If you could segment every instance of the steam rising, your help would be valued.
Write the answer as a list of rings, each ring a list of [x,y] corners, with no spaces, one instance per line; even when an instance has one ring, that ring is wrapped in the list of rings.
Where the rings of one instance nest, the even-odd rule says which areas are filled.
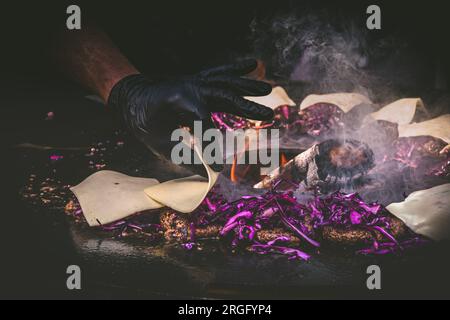
[[[374,123],[369,126],[359,126],[365,114],[397,99],[409,96],[421,96],[434,90],[433,83],[434,76],[433,61],[424,63],[413,50],[409,50],[408,45],[394,36],[374,38],[362,23],[349,20],[329,19],[333,14],[304,14],[290,14],[278,15],[274,19],[265,21],[254,20],[251,26],[255,51],[255,55],[267,63],[269,76],[287,87],[289,94],[295,98],[297,103],[309,94],[321,94],[339,92],[353,92],[365,95],[373,101],[375,105],[365,106],[362,113],[355,112],[347,123],[346,128],[327,138],[343,139],[354,138],[367,143],[374,152],[377,166],[369,175],[343,184],[339,184],[335,187],[349,192],[356,191],[364,194],[368,201],[379,201],[385,204],[402,200],[405,195],[415,190],[427,188],[439,182],[435,179],[427,179],[423,173],[412,170],[394,162],[383,162],[382,158],[392,146],[392,128],[386,128],[386,124]],[[431,108],[440,113],[446,108],[441,105],[449,100],[443,96]],[[431,112],[433,116],[437,113]]]
[[[403,97],[420,94],[416,89],[433,86],[435,77],[433,65],[435,61],[424,61],[422,57],[402,39],[393,35],[380,37],[368,30],[363,22],[340,17],[335,12],[321,12],[316,14],[307,13],[278,15],[274,18],[266,21],[256,19],[251,23],[252,40],[254,44],[254,55],[263,59],[268,65],[269,74],[277,80],[291,86],[289,93],[295,97],[301,98],[311,93],[356,92],[367,96],[373,101],[383,105]]]

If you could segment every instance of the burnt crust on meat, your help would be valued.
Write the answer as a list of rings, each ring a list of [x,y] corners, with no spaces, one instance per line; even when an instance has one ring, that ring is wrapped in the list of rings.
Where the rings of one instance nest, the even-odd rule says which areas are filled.
[[[262,243],[266,243],[282,236],[288,237],[289,239],[286,243],[293,244],[298,244],[300,241],[300,239],[291,233],[283,229],[279,228],[273,228],[275,229],[271,229],[267,230],[268,229],[259,230],[256,234],[256,239]]]
[[[370,147],[365,143],[352,139],[346,139],[342,140],[334,139],[330,139],[318,144],[319,150],[319,155],[317,158],[318,173],[321,180],[325,180],[326,176],[347,177],[352,177],[358,174],[366,172],[374,167],[374,154]],[[334,155],[337,159],[333,159]]]
[[[174,242],[188,242],[191,238],[198,239],[217,238],[222,227],[219,225],[210,225],[202,227],[190,228],[189,220],[183,215],[173,211],[166,211],[160,215],[160,223],[164,230],[164,237],[167,241]],[[323,242],[330,245],[344,245],[355,246],[365,244],[372,242],[374,238],[379,241],[386,240],[385,236],[377,231],[369,230],[361,226],[355,226],[349,228],[338,226],[325,226],[320,230],[315,230],[316,236],[321,237]],[[274,240],[282,236],[290,238],[286,243],[295,245],[300,243],[300,239],[289,231],[283,228],[266,229],[258,230],[256,234],[256,240],[262,243],[266,243]],[[394,216],[391,215],[387,217],[389,225],[388,232],[393,236],[398,239],[405,235],[408,229],[402,221]],[[314,232],[310,217],[306,216],[303,222],[309,231]],[[194,232],[193,237],[190,236]]]
[[[215,238],[219,236],[219,232],[223,228],[219,225],[214,225],[214,224],[202,227],[198,227],[191,229],[188,219],[181,214],[171,211],[166,211],[160,215],[160,223],[164,230],[164,236],[167,241],[184,242],[191,240],[191,233],[194,232],[194,238],[198,239]],[[288,231],[281,228],[274,228],[272,229],[268,229],[258,230],[256,234],[256,238],[258,241],[266,243],[282,236],[288,237],[290,240],[286,242],[293,244],[297,244],[300,242],[299,238]]]
[[[219,233],[222,227],[218,225],[207,225],[209,226],[201,227],[197,227],[195,230],[195,238],[199,239],[214,238],[219,236]]]
[[[362,227],[355,227],[350,229],[342,227],[336,226],[324,226],[322,230],[322,238],[325,242],[333,244],[351,245],[355,245],[367,243],[373,241],[373,237],[375,236],[376,240],[381,241],[386,238],[380,232],[368,230]],[[400,238],[404,236],[408,229],[404,223],[399,219],[393,216],[389,216],[388,219],[390,227],[388,231],[390,234],[396,238]]]
[[[171,241],[182,241],[180,242],[188,241],[189,237],[189,224],[186,218],[181,216],[173,211],[167,211],[162,213],[160,217],[160,223],[162,227],[165,231],[164,232],[164,236],[166,240]]]
[[[189,221],[184,215],[173,211],[167,211],[162,213],[160,217],[160,223],[164,230],[164,236],[166,240],[171,241],[184,242],[188,241],[192,238],[200,239],[209,238],[213,238],[218,236],[222,226],[216,225],[209,225],[202,227],[196,227],[191,229]]]

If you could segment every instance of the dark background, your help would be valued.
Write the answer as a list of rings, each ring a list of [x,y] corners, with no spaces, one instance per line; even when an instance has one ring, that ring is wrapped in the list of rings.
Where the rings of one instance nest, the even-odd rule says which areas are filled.
[[[2,5],[3,16],[1,20],[2,53],[4,68],[13,73],[21,72],[35,73],[39,72],[39,76],[49,75],[55,67],[51,60],[45,58],[55,31],[65,26],[67,4],[79,4],[82,9],[83,22],[89,20],[106,30],[130,60],[144,72],[184,73],[196,71],[207,66],[253,53],[255,40],[250,31],[250,25],[253,21],[264,22],[270,21],[273,17],[287,14],[305,16],[313,13],[332,25],[338,26],[353,21],[356,28],[365,28],[366,9],[369,4],[378,4],[382,10],[382,29],[366,33],[369,43],[384,37],[394,35],[400,40],[408,42],[411,49],[419,53],[425,58],[422,63],[449,56],[449,43],[445,40],[448,27],[445,1],[331,1],[327,0],[313,1],[176,1],[138,1],[116,2],[114,1],[56,1],[24,2]],[[444,61],[444,69],[448,72],[448,61]],[[264,44],[269,48],[273,43],[268,41]]]
[[[0,113],[3,170],[2,195],[2,248],[0,297],[10,298],[14,297],[39,298],[103,297],[114,294],[99,292],[73,294],[64,289],[65,267],[74,260],[72,245],[67,230],[53,227],[36,215],[24,214],[27,210],[18,198],[18,190],[24,182],[21,169],[17,164],[17,151],[10,148],[20,142],[46,142],[56,140],[59,132],[44,127],[42,119],[47,111],[53,110],[68,122],[75,121],[83,122],[88,126],[95,126],[103,111],[96,104],[81,102],[85,90],[61,77],[49,53],[55,42],[54,33],[60,28],[65,26],[65,1],[30,2],[2,4],[2,17],[0,23],[1,46]],[[82,19],[88,18],[106,31],[129,59],[143,72],[151,74],[171,74],[195,72],[210,65],[226,62],[240,57],[260,54],[266,58],[271,52],[271,39],[258,40],[250,29],[251,22],[257,21],[263,26],[276,15],[295,14],[300,16],[315,13],[338,27],[340,23],[351,21],[365,29],[365,10],[372,1],[228,1],[92,1],[81,3]],[[443,79],[450,80],[450,47],[448,39],[449,28],[445,1],[375,1],[382,8],[382,30],[367,33],[367,43],[376,43],[386,36],[407,44],[407,50],[416,53],[411,68],[422,67],[418,73],[412,73],[420,90],[433,98],[436,65],[439,64]],[[405,285],[410,277],[419,277],[422,285],[437,283],[435,293],[420,294],[420,285],[415,293],[420,297],[448,297],[448,278],[442,278],[446,268],[436,265],[436,273],[429,272],[419,275],[406,272],[402,277]],[[66,131],[69,127],[59,127],[68,140],[77,138]],[[447,95],[448,88],[440,88],[439,95]],[[272,71],[278,67],[274,63],[268,67]],[[377,68],[377,59],[370,68]],[[261,46],[267,46],[267,50],[260,51]]]

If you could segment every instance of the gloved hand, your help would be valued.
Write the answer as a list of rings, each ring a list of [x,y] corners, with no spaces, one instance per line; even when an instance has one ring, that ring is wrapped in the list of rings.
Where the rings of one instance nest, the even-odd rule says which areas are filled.
[[[210,112],[225,112],[256,120],[271,120],[274,114],[272,109],[245,99],[241,96],[262,96],[271,93],[271,85],[263,82],[247,79],[240,77],[247,74],[256,68],[257,64],[256,60],[245,60],[235,64],[222,66],[204,71],[192,76],[187,76],[159,81],[153,81],[140,74],[127,76],[118,82],[111,91],[108,101],[108,105],[117,110],[128,127],[155,152],[170,157],[170,138],[172,131],[182,126],[192,128],[194,120],[202,120],[204,130],[213,127]]]

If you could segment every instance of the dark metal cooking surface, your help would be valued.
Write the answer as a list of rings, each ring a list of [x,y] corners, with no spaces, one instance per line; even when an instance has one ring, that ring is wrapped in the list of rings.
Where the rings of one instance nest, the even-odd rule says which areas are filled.
[[[142,241],[106,238],[85,226],[74,223],[63,211],[64,199],[52,199],[46,204],[39,200],[44,197],[22,200],[26,207],[17,217],[24,225],[29,221],[37,221],[48,230],[42,237],[48,237],[42,252],[49,250],[53,255],[47,263],[51,265],[64,255],[63,261],[80,265],[83,273],[83,295],[89,297],[211,298],[301,298],[332,297],[336,298],[373,296],[377,297],[398,296],[433,296],[445,293],[448,280],[445,276],[448,264],[446,256],[447,244],[436,244],[401,254],[378,257],[355,256],[352,249],[333,248],[325,249],[308,262],[290,261],[283,256],[242,253],[232,253],[216,243],[206,243],[201,250],[187,250],[175,245],[151,246]],[[132,139],[121,134],[117,135],[108,113],[95,104],[81,98],[74,98],[66,104],[78,105],[77,111],[57,110],[54,120],[38,119],[38,129],[20,137],[13,152],[16,167],[15,176],[23,187],[27,186],[31,174],[35,175],[34,182],[42,182],[48,177],[55,181],[60,180],[55,185],[76,184],[100,168],[115,170],[132,175],[151,176],[163,180],[173,178],[151,156],[146,150]],[[366,268],[372,264],[380,265],[383,273],[383,293],[372,292],[366,289]],[[63,156],[60,160],[49,161],[51,155]],[[64,270],[59,270],[54,276],[64,278]],[[64,292],[64,282],[57,290]],[[58,148],[47,148],[42,146],[58,146]],[[89,155],[93,146],[96,151]],[[42,250],[37,244],[35,250]]]

